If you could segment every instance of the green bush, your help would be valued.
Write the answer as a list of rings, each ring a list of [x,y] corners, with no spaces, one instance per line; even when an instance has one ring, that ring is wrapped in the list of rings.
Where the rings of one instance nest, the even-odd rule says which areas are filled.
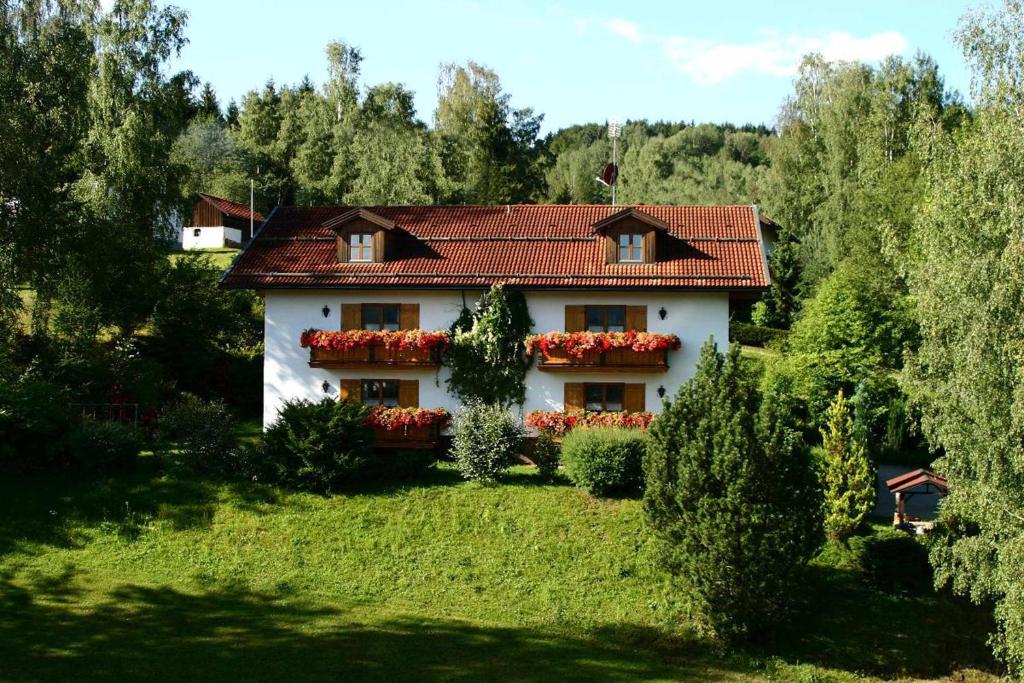
[[[783,343],[789,334],[787,330],[734,321],[729,322],[729,332],[730,340],[744,345],[760,347],[772,346]]]
[[[521,450],[524,434],[518,419],[506,409],[499,406],[469,402],[455,419],[451,454],[457,463],[462,476],[467,479],[482,481],[493,481],[513,464]]]
[[[163,436],[176,442],[178,446],[178,456],[182,464],[196,471],[207,472],[229,473],[234,470],[233,453],[236,444],[233,431],[234,419],[224,402],[219,400],[208,401],[191,394],[183,394],[178,401],[165,409],[160,420],[160,429]]]
[[[129,470],[134,466],[144,442],[143,436],[136,428],[116,422],[85,419],[72,431],[69,451],[72,464],[83,471],[95,474],[104,474]]]
[[[73,427],[74,421],[68,406],[68,397],[62,389],[52,384],[30,377],[23,377],[9,381],[0,381],[0,470],[23,472],[45,471],[65,466],[68,462],[68,439]]]
[[[530,458],[536,466],[539,474],[542,478],[549,481],[555,479],[560,462],[560,450],[551,433],[541,430],[535,440],[530,454]]]
[[[643,491],[643,462],[646,444],[646,434],[641,430],[608,427],[574,429],[565,436],[562,446],[562,460],[566,475],[577,486],[596,496],[617,495],[640,495]]]
[[[363,404],[353,401],[342,401],[326,398],[317,403],[306,400],[286,402],[279,412],[277,421],[267,429],[264,438],[266,457],[272,464],[280,481],[301,488],[326,492],[338,485],[356,478],[365,470],[372,447],[372,432],[365,422],[367,410]]]
[[[437,462],[437,457],[434,451],[430,449],[380,449],[369,458],[366,469],[366,478],[387,480],[394,479],[414,479],[421,476]]]
[[[866,581],[876,589],[889,593],[906,593],[918,595],[930,592],[933,588],[933,573],[928,556],[928,549],[924,542],[905,532],[893,529],[887,529],[868,536],[850,538],[850,545],[857,556]]]

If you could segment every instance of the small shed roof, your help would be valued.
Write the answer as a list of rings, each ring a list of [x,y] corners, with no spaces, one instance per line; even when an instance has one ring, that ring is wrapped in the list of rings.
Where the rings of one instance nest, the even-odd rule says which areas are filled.
[[[948,492],[948,483],[946,479],[927,469],[921,468],[893,478],[886,481],[887,487],[891,493],[902,493],[913,492],[917,493],[936,492],[945,496]]]

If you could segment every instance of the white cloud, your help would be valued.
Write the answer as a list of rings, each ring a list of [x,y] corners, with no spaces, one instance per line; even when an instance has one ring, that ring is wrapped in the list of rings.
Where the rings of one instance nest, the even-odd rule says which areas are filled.
[[[610,32],[634,43],[655,43],[659,45],[670,62],[685,75],[698,83],[708,85],[717,83],[745,73],[750,73],[779,78],[792,77],[797,71],[801,59],[806,53],[819,52],[830,61],[877,61],[890,55],[904,53],[908,48],[908,42],[902,34],[895,32],[881,32],[862,37],[841,31],[815,36],[804,36],[793,34],[766,33],[751,42],[734,42],[718,41],[689,36],[659,36],[645,34],[637,24],[621,18],[595,20]],[[577,21],[577,29],[582,32],[586,20]]]

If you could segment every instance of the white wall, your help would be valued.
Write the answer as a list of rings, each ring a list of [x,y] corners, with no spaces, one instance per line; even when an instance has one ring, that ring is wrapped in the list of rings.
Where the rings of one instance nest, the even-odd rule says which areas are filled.
[[[341,378],[419,379],[420,406],[429,408],[444,407],[455,413],[460,405],[447,391],[448,368],[425,370],[395,369],[339,370],[308,367],[309,351],[299,346],[299,335],[307,328],[340,329],[341,303],[420,303],[420,327],[430,330],[448,329],[462,308],[462,297],[459,291],[389,291],[300,290],[266,292],[264,387],[264,426],[272,423],[283,400],[304,398],[317,401],[324,396],[323,381],[330,383],[328,395],[337,396]],[[647,384],[646,409],[656,412],[661,408],[657,387],[664,386],[669,396],[693,374],[701,344],[712,334],[722,347],[728,340],[728,293],[650,292],[630,293],[527,291],[527,298],[536,333],[564,329],[564,308],[566,304],[645,304],[648,308],[648,331],[675,334],[682,340],[682,349],[668,354],[670,369],[663,373],[624,374],[543,372],[533,366],[527,376],[527,398],[524,410],[563,410],[563,382],[610,381],[643,382]],[[480,292],[466,291],[466,301],[473,305]],[[664,306],[667,319],[661,320],[657,311]],[[323,317],[321,308],[330,307],[329,317]]]
[[[218,226],[211,227],[182,227],[182,246],[184,250],[212,248],[222,248],[230,245],[240,245],[242,236],[240,229]],[[199,236],[194,235],[198,229]]]

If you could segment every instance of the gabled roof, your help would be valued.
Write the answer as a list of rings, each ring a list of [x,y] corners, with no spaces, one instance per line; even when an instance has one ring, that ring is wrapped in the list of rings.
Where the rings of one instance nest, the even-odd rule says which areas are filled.
[[[595,232],[600,232],[626,219],[634,219],[657,229],[668,230],[669,226],[666,222],[650,214],[635,207],[628,207],[611,215],[596,221],[593,225]]]
[[[265,221],[265,217],[259,212],[250,212],[249,207],[243,204],[205,193],[198,193],[199,197],[212,205],[224,214],[248,220],[251,213],[253,220],[259,222]]]
[[[501,280],[513,286],[572,289],[671,289],[760,292],[769,285],[756,209],[753,205],[701,206],[640,206],[624,209],[603,205],[505,205],[499,206],[278,207],[223,279],[223,286],[238,288],[483,288]],[[595,226],[629,210],[666,225],[660,232],[657,263],[605,263],[604,238],[594,234]],[[397,226],[384,262],[339,263],[335,243],[337,222],[370,215]]]
[[[392,230],[396,227],[395,223],[365,208],[354,208],[327,220],[322,225],[328,229],[338,230],[347,224],[360,219],[387,230]]]
[[[931,471],[921,468],[890,479],[886,481],[887,487],[891,493],[906,492],[918,487],[924,487],[918,492],[929,492],[933,490],[944,496],[948,491],[948,483],[946,479],[937,475]]]

